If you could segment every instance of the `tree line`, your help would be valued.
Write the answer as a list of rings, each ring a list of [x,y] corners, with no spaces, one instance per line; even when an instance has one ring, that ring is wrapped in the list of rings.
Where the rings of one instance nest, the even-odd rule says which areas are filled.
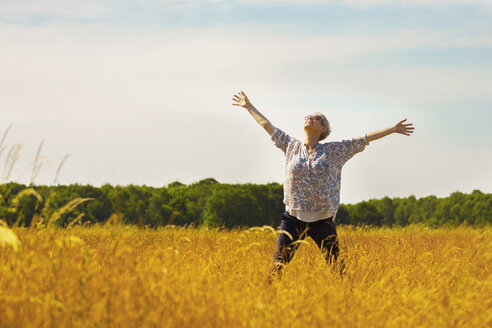
[[[275,227],[279,225],[281,215],[284,211],[283,196],[283,186],[277,183],[261,184],[222,184],[211,177],[189,185],[174,182],[164,187],[155,187],[131,185],[123,186],[106,184],[100,187],[78,184],[51,186],[28,186],[12,182],[0,185],[0,218],[10,225],[29,226],[34,223],[32,218],[42,218],[56,217],[56,225],[64,227],[75,222],[83,224],[106,223],[110,218],[117,219],[120,223],[152,227],[168,225],[186,225],[233,228],[269,225]],[[445,225],[457,226],[463,224],[475,226],[483,226],[492,224],[492,196],[475,189],[470,195],[456,191],[444,198],[430,196],[417,199],[414,195],[406,198],[390,198],[374,199],[353,204],[342,204],[337,214],[336,224],[386,226],[405,226],[411,224],[421,224],[433,227]],[[66,206],[75,199],[83,199],[72,206]]]

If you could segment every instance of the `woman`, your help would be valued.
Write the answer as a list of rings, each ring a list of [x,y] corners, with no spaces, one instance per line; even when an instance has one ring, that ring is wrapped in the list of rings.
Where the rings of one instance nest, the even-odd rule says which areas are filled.
[[[329,123],[323,114],[317,113],[307,116],[304,123],[305,140],[302,142],[291,137],[271,124],[251,103],[243,91],[233,96],[233,105],[245,108],[251,115],[269,134],[277,147],[286,154],[285,171],[284,196],[285,212],[282,216],[280,230],[274,255],[274,268],[271,272],[280,278],[281,268],[291,260],[299,244],[294,242],[310,236],[325,255],[329,265],[337,259],[339,251],[338,241],[334,221],[340,202],[340,183],[342,166],[357,153],[363,151],[366,145],[370,142],[393,133],[399,133],[409,136],[413,131],[412,124],[404,124],[406,118],[392,127],[367,134],[363,137],[346,140],[340,142],[318,143],[329,135],[331,131]]]

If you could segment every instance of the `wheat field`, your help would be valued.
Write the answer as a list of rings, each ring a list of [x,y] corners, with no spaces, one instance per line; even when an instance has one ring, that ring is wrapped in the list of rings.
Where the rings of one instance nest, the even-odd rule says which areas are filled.
[[[338,271],[327,266],[311,238],[301,245],[293,260],[286,268],[280,281],[270,283],[268,279],[277,232],[268,227],[245,230],[220,231],[216,229],[165,227],[156,230],[123,226],[99,227],[76,227],[69,229],[44,228],[34,229],[0,227],[0,327],[403,327],[492,327],[492,230],[464,227],[449,229],[429,229],[421,227],[410,227],[398,229],[369,228],[339,228],[341,255],[347,264],[342,278]]]

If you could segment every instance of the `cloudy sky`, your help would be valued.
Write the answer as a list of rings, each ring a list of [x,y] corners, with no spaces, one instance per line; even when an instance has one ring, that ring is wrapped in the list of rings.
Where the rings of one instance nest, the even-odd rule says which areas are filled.
[[[374,142],[345,165],[342,177],[342,203],[351,203],[372,198],[434,195],[444,197],[455,191],[470,192],[474,189],[492,193],[492,2],[456,0],[283,1],[279,0],[222,0],[70,1],[66,0],[28,1],[0,1],[0,136],[12,125],[4,141],[0,161],[1,179],[28,183],[33,178],[32,167],[40,143],[44,140],[39,161],[42,165],[34,181],[39,184],[53,184],[60,161],[69,153],[56,183],[165,185],[176,180],[189,184],[210,176],[224,183],[262,183],[283,181],[283,153],[273,145],[267,134],[244,110],[232,105],[232,95],[242,89],[260,111],[277,127],[302,140],[304,115],[317,111],[325,113],[333,127],[328,142],[346,139],[391,126],[405,117],[417,128],[412,136],[392,135]],[[8,155],[18,144],[22,145],[10,176]]]

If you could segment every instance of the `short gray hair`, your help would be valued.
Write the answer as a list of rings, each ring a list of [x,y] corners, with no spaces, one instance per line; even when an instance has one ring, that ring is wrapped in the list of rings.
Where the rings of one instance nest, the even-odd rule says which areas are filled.
[[[321,134],[318,141],[324,140],[331,132],[331,129],[330,124],[325,115],[322,114],[318,112],[317,112],[312,115],[318,115],[321,117],[321,121],[323,126],[326,127],[326,131]]]

